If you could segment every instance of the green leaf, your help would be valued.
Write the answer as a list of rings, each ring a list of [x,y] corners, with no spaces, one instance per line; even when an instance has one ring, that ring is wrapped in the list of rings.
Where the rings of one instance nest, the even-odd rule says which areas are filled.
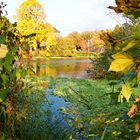
[[[134,32],[133,33],[134,39],[139,39],[140,37],[140,25],[136,25],[138,26],[136,27]]]
[[[4,101],[7,95],[10,90],[7,88],[8,89],[3,89],[0,93],[0,103]]]
[[[0,44],[6,44],[6,37],[5,36],[1,36],[0,34]]]
[[[6,62],[10,64],[12,64],[12,62],[14,58],[14,56],[12,52],[8,52],[6,56],[5,61]]]
[[[132,15],[136,18],[140,17],[140,10],[136,11],[134,11],[127,13],[128,15]]]
[[[21,74],[22,77],[24,77],[28,74],[27,73],[26,69],[22,69]]]
[[[94,137],[96,135],[94,134],[89,134],[88,137]]]
[[[6,84],[8,80],[8,76],[4,74],[2,74],[1,77],[3,81],[3,84]]]
[[[5,69],[10,72],[11,72],[12,68],[11,63],[10,65],[8,61],[5,61],[4,64]]]

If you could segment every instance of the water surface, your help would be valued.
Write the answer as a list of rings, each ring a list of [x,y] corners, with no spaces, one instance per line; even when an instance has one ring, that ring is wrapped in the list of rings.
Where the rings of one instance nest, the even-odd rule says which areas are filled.
[[[89,70],[92,64],[91,63],[90,59],[86,58],[50,58],[46,60],[42,59],[31,60],[29,63],[33,65],[34,69],[35,73],[36,71],[37,76],[46,76],[59,77],[76,78],[89,78],[90,72]]]

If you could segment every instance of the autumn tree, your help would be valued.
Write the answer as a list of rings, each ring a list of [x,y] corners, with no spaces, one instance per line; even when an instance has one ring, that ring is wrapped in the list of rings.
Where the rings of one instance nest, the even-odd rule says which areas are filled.
[[[45,23],[46,19],[46,16],[42,7],[40,3],[35,0],[27,0],[21,4],[17,9],[17,13],[15,17],[16,23],[17,21],[17,27],[20,32],[22,32],[23,35],[27,35],[32,33],[36,33],[38,31],[39,25]]]
[[[84,41],[80,33],[76,32],[73,32],[69,34],[68,37],[69,38],[71,38],[75,46],[75,49],[78,51],[82,51],[83,50],[84,42]]]
[[[57,56],[70,57],[75,55],[76,50],[75,45],[72,39],[68,37],[64,37],[58,36],[60,37],[56,37],[56,44],[51,48],[51,52],[53,56]]]
[[[102,38],[101,39],[102,31],[86,31],[88,32],[83,32],[81,35],[85,42],[86,50],[91,51],[89,52],[94,52],[101,53],[104,48],[105,48],[105,44]]]
[[[84,52],[85,51],[86,52],[90,52],[92,45],[92,41],[91,41],[93,33],[94,32],[85,31],[87,32],[83,32],[81,35],[85,42]]]
[[[101,50],[102,50],[106,47],[104,42],[101,38],[100,35],[101,37],[101,31],[97,31],[93,32],[93,34],[91,40],[92,46],[91,47],[91,51],[97,52],[101,52]]]
[[[67,35],[69,36],[65,37],[61,37],[61,36],[56,38],[56,44],[51,48],[51,52],[55,54],[54,55],[58,56],[62,56],[62,54],[66,56],[81,55],[89,55],[87,54],[92,52],[97,53],[102,53],[106,46],[104,41],[101,37],[102,33],[102,31],[90,31],[92,32],[86,31],[88,32],[77,33],[79,32],[73,32]],[[66,53],[69,48],[69,54],[67,53]],[[64,52],[66,52],[65,53],[61,53]],[[63,51],[62,50],[63,48]]]
[[[22,3],[21,4],[17,9],[17,13],[15,17],[14,17],[17,23],[17,28],[20,33],[25,36],[27,36],[31,34],[35,33],[36,35],[28,40],[30,46],[34,48],[42,49],[42,47],[47,49],[49,52],[50,46],[54,44],[54,29],[48,24],[46,19],[46,15],[42,6],[37,0],[27,0]]]

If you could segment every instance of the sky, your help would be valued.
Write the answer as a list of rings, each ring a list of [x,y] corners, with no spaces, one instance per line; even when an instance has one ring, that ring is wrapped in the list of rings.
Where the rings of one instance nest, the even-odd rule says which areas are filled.
[[[123,24],[124,20],[121,16],[115,13],[114,11],[107,8],[109,6],[114,6],[115,4],[115,0],[38,0],[44,9],[45,12],[47,16],[47,21],[60,31],[61,35],[65,36],[72,32],[76,32],[75,31],[79,32],[90,31],[106,29],[112,29],[118,24]],[[7,4],[6,9],[8,13],[8,17],[12,23],[14,20],[13,21],[13,16],[14,14],[15,16],[17,7],[25,0],[0,0],[0,1],[4,1]]]

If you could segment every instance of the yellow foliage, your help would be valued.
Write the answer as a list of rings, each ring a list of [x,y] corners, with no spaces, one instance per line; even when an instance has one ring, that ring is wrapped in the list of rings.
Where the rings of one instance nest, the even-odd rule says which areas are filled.
[[[133,47],[135,47],[135,46],[137,43],[137,41],[133,40],[130,42],[129,42],[127,46],[122,49],[123,52],[128,50]]]
[[[110,66],[109,71],[121,72],[126,73],[128,72],[133,65],[134,63],[133,58],[127,54],[116,54],[112,56],[114,59]]]
[[[31,48],[38,49],[37,42],[39,42],[41,48],[42,47],[43,47],[47,49],[49,54],[50,46],[53,46],[55,43],[54,30],[52,26],[50,24],[46,23],[46,15],[43,8],[42,7],[40,3],[35,0],[27,0],[21,4],[18,8],[17,10],[17,14],[15,17],[15,18],[17,21],[17,29],[23,36],[27,36],[35,33],[36,35],[29,38],[27,39],[26,37],[26,40]],[[24,43],[24,40],[23,41]]]
[[[114,34],[115,33],[117,33],[121,31],[117,29],[119,27],[117,27],[113,30],[115,31],[109,30],[102,30],[100,34],[100,38],[103,40],[105,44],[108,48],[117,50],[119,45],[120,45],[121,42],[117,40]]]
[[[127,100],[128,103],[131,96],[132,92],[131,90],[131,86],[127,84],[124,84],[122,87],[121,93],[123,97]]]
[[[44,10],[41,5],[40,3],[35,0],[27,0],[22,3],[21,4],[18,8],[17,11],[17,16],[16,14],[15,18],[17,21],[26,19],[30,20],[34,20],[36,23],[36,21],[39,22],[44,22],[46,20],[46,16]]]
[[[92,38],[92,42],[94,43],[92,43],[94,47],[98,48],[98,47],[102,48],[105,47],[105,42],[101,39],[100,35],[101,36],[100,34],[102,33],[98,31],[99,32],[95,31],[97,32],[93,32]]]
[[[139,44],[139,28],[136,29],[138,30],[137,32],[131,31],[131,35],[132,34],[134,33],[133,40],[131,41],[123,48],[121,53],[119,54],[116,54],[113,56],[114,60],[111,64],[109,70],[112,71],[117,71],[115,72],[121,71],[125,73],[129,72],[130,68],[134,68],[136,75],[137,73],[138,83],[139,81],[139,68],[140,64],[138,62],[135,66],[134,63],[134,58],[137,63],[139,60],[139,53],[135,53],[136,52],[132,50],[133,52],[132,56],[132,57],[127,54],[121,54],[123,52],[127,51],[132,48]],[[129,14],[134,16],[134,18],[136,18],[140,17],[140,0],[115,0],[117,5],[116,7],[110,6],[107,8],[113,9],[116,13],[120,13]],[[124,97],[127,101],[128,102],[130,98],[132,93],[130,85],[123,85],[122,88],[121,92],[118,99],[121,103],[123,100]],[[139,97],[135,99],[134,103],[127,114],[130,118],[134,117],[139,110],[140,110],[139,106],[140,100],[139,95]],[[135,126],[135,130],[138,134],[138,138],[136,139],[140,139],[140,126],[138,122]],[[133,24],[133,29],[135,28],[135,24]],[[127,38],[125,38],[125,41],[127,41]],[[134,54],[136,54],[136,56],[133,55]],[[138,22],[137,22],[138,24],[140,23]],[[137,51],[139,52],[139,50]],[[139,83],[138,84],[139,86]]]
[[[21,77],[21,75],[20,71],[18,71],[17,70],[16,75],[18,81]]]
[[[121,102],[122,104],[123,100],[123,95],[121,94],[119,94],[118,98],[118,102]]]

